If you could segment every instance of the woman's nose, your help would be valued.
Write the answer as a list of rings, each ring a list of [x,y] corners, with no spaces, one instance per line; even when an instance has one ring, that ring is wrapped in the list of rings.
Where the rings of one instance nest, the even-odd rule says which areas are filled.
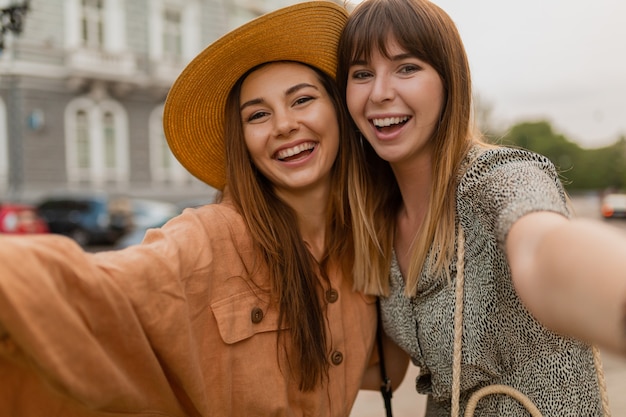
[[[288,136],[294,131],[298,129],[298,123],[297,119],[293,113],[289,111],[277,111],[274,115],[274,124],[275,136],[279,137],[282,136]]]
[[[377,76],[374,80],[372,85],[372,89],[370,95],[370,100],[374,103],[378,103],[393,99],[395,92],[393,88],[392,83],[386,77],[382,76]]]

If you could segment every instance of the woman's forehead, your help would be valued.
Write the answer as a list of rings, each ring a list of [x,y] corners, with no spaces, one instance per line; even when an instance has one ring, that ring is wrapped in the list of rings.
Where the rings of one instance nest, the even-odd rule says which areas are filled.
[[[390,30],[387,31],[376,36],[363,37],[354,41],[352,48],[352,56],[354,61],[371,61],[372,55],[377,53],[388,59],[395,55],[410,52],[397,40],[397,36]]]

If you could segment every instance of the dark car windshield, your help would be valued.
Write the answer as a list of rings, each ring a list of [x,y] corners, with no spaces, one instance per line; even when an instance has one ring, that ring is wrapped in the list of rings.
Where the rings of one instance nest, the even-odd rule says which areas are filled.
[[[39,207],[40,210],[58,210],[69,211],[67,210],[76,211],[88,211],[91,205],[87,202],[71,200],[57,200],[55,201],[49,201],[42,203]]]

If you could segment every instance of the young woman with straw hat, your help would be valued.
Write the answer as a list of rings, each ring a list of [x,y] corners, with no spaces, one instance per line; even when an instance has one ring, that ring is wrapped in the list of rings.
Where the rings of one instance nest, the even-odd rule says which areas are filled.
[[[429,0],[365,0],[352,12],[340,40],[337,79],[354,122],[363,135],[370,175],[376,182],[361,207],[370,215],[361,219],[372,224],[354,230],[379,232],[356,238],[355,268],[368,274],[355,274],[358,289],[381,296],[381,317],[387,333],[408,352],[421,371],[415,384],[419,392],[428,396],[426,411],[428,417],[469,416],[609,416],[608,403],[596,344],[626,356],[626,238],[618,231],[599,223],[574,218],[556,168],[547,158],[524,150],[487,145],[471,126],[472,102],[470,68],[461,39],[451,17]]]
[[[185,211],[162,228],[149,231],[143,243],[121,251],[87,254],[71,241],[58,235],[23,239],[0,237],[0,415],[191,416],[347,416],[363,381],[378,381],[366,372],[374,352],[376,313],[374,299],[352,291],[352,222],[349,202],[361,188],[364,175],[359,170],[359,148],[347,136],[353,134],[334,82],[336,45],[347,16],[344,9],[328,1],[299,4],[269,13],[225,35],[200,53],[185,69],[171,89],[165,105],[164,126],[169,145],[180,162],[198,178],[223,192],[219,203]]]

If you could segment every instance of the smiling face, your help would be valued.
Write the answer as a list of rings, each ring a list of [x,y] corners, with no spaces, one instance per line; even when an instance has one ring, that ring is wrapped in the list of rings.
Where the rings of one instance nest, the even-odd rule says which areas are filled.
[[[444,89],[440,76],[432,66],[412,55],[398,45],[392,37],[387,37],[386,49],[388,58],[376,50],[372,52],[369,62],[358,60],[351,65],[348,72],[346,94],[348,109],[357,126],[379,156],[394,165],[410,162],[424,155],[430,158],[430,140],[437,128],[444,99]]]
[[[242,84],[239,104],[245,142],[254,164],[262,174],[268,178],[279,195],[303,191],[315,187],[329,187],[330,181],[329,173],[338,153],[339,139],[339,128],[335,109],[328,93],[314,70],[302,64],[286,62],[279,62],[265,65],[249,74]]]

